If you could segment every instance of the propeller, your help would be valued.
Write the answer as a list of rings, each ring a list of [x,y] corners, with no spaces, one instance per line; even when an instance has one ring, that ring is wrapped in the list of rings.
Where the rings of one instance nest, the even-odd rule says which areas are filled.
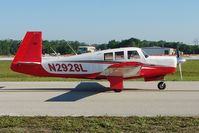
[[[186,60],[186,59],[180,57],[179,49],[177,45],[176,53],[177,51],[177,64],[179,65],[179,69],[181,78],[181,81],[183,79],[182,72],[181,64],[187,61]]]

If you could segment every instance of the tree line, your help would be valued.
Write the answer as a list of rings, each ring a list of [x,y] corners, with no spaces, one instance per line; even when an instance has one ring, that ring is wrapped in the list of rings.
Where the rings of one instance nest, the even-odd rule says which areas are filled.
[[[153,46],[160,47],[172,48],[176,49],[178,45],[179,50],[183,52],[185,53],[183,54],[199,54],[199,45],[188,45],[181,42],[171,42],[161,41],[163,40],[159,41],[150,41],[144,40],[142,41],[136,38],[131,38],[129,39],[120,41],[112,40],[107,43],[98,45],[98,44],[93,45],[98,49],[105,50],[103,49],[108,49],[124,47],[141,47],[139,48],[148,47],[155,47]]]
[[[184,54],[199,54],[199,46],[197,45],[189,45],[179,42],[174,42],[158,41],[154,41],[140,40],[136,38],[132,38],[128,39],[120,41],[112,40],[107,43],[101,44],[92,44],[92,46],[95,46],[97,50],[101,50],[117,48],[126,47],[141,47],[139,48],[146,47],[151,47],[155,46],[162,47],[175,48],[178,46],[180,50],[184,52]],[[69,48],[68,44],[76,51],[78,51],[78,47],[81,46],[87,46],[89,45],[85,43],[81,43],[77,41],[73,41],[57,40],[53,41],[43,40],[42,43],[42,53],[44,54],[48,54],[53,53],[53,49],[54,50],[62,55],[65,54],[74,54],[72,50]],[[21,41],[17,40],[0,40],[0,55],[15,55],[20,45]]]
[[[73,41],[57,40],[53,41],[43,40],[42,43],[42,54],[47,54],[54,53],[55,50],[57,52],[55,53],[60,53],[61,55],[68,54],[74,54],[74,53],[68,45],[69,45],[76,51],[78,51],[78,47],[81,46],[87,46],[88,44],[77,42],[79,41]],[[0,55],[15,55],[22,41],[16,40],[0,40]]]

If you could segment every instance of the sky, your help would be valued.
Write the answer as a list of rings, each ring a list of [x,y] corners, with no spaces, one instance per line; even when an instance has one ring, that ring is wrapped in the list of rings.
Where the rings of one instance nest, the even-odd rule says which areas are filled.
[[[169,41],[182,42],[188,44],[193,44],[194,39],[199,39],[199,0],[0,0],[0,39],[9,39],[22,40],[27,30],[28,31],[42,31],[43,40],[65,40],[85,42],[89,44],[100,43],[106,43],[111,40],[115,40],[119,41],[131,38],[133,37],[141,40],[156,41],[162,40]]]

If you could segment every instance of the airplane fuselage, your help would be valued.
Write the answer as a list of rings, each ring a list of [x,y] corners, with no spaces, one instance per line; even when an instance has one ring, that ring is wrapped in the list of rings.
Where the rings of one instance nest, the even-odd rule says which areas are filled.
[[[135,62],[143,64],[140,70],[136,74],[129,70],[128,73],[124,73],[120,75],[125,79],[139,78],[143,78],[147,81],[162,79],[165,75],[173,73],[175,70],[177,65],[177,61],[176,57],[158,56],[151,56],[145,55],[143,51],[139,48],[129,47],[127,48],[122,48],[100,51],[96,52],[77,55],[66,57],[43,57],[41,63],[21,63],[21,72],[27,69],[23,68],[22,70],[22,66],[30,68],[24,73],[32,75],[41,76],[55,77],[74,78],[81,78],[102,79],[106,79],[107,75],[103,73],[109,66],[120,63],[124,63]],[[34,67],[34,71],[32,71],[31,67]],[[134,53],[134,56],[129,54]]]

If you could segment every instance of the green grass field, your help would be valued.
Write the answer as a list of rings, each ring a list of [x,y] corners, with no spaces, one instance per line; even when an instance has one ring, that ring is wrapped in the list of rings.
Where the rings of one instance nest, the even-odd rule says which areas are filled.
[[[183,81],[199,81],[199,61],[187,61],[183,64],[182,65],[182,71],[183,77]],[[176,72],[172,75],[165,76],[167,77],[165,79],[169,81],[181,81],[179,70],[178,66]]]
[[[62,78],[58,78],[40,77],[36,77],[28,75],[17,73],[10,70],[10,67],[11,61],[1,61],[0,64],[0,81],[94,81],[96,80],[82,79],[72,79],[70,78],[66,79]],[[183,81],[199,81],[199,61],[188,61],[183,64],[182,63],[183,77]],[[175,73],[176,74],[166,76],[166,78],[164,78],[168,81],[181,81],[179,72],[178,67]],[[131,80],[134,81],[143,81],[143,79],[137,79],[135,80]]]
[[[163,117],[159,116],[155,117],[108,117],[104,116],[100,117],[47,117],[49,116],[41,117],[15,117],[5,116],[0,118],[0,132],[56,132],[103,132],[107,132],[111,133],[120,132],[199,132],[199,117]]]

